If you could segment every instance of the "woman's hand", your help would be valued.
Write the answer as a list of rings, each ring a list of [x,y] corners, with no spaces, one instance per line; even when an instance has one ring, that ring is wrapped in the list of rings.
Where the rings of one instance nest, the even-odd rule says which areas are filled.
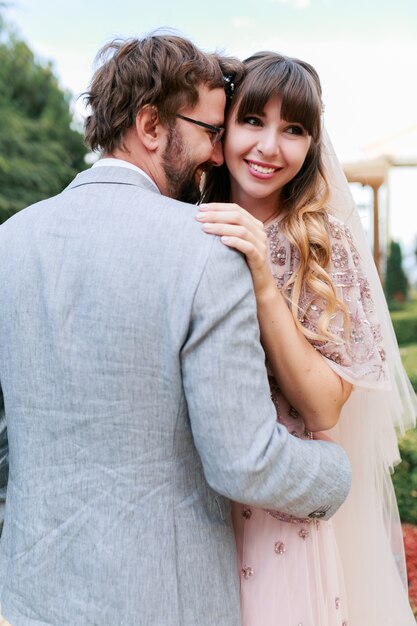
[[[253,280],[255,295],[259,297],[269,290],[275,290],[276,286],[269,265],[269,254],[268,241],[264,229],[263,223],[237,204],[225,203],[211,203],[200,206],[196,218],[199,222],[203,223],[203,230],[207,233],[220,236],[224,244],[241,252],[245,255]]]

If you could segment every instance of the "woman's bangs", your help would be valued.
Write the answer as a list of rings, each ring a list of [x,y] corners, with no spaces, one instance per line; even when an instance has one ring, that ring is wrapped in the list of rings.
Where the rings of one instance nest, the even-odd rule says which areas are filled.
[[[248,74],[246,77],[240,93],[236,94],[238,100],[237,121],[242,124],[245,117],[251,114],[262,115],[265,107],[270,98],[277,95],[277,77],[275,71],[272,76],[268,71],[258,72],[254,75]]]
[[[305,68],[294,60],[282,57],[278,59],[269,57],[259,64],[259,59],[255,66],[251,67],[252,63],[248,63],[248,72],[236,96],[237,102],[237,121],[242,124],[245,117],[251,114],[262,115],[266,104],[272,97],[279,96],[281,100],[281,118],[287,121],[301,124],[312,137],[314,141],[319,141],[321,126],[321,101],[314,79]]]
[[[296,122],[300,123],[316,142],[320,138],[321,117],[321,102],[310,81],[311,79],[298,69],[298,71],[293,71],[280,94],[282,100],[281,105],[281,117],[289,122]]]

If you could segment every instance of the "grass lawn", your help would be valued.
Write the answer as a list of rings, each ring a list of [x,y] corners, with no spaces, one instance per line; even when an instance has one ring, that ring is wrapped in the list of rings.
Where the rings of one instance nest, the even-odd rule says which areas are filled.
[[[409,315],[417,315],[417,294],[414,294],[411,299],[404,303],[399,305],[401,308],[401,310],[391,312],[392,317],[406,317]]]
[[[401,310],[391,311],[391,316],[395,332],[397,336],[398,343],[402,346],[417,343],[417,298],[414,298],[410,301],[401,305]]]
[[[401,357],[405,369],[410,379],[415,391],[417,392],[417,343],[412,343],[414,344],[409,344],[400,348]]]
[[[414,295],[410,300],[405,303],[401,305],[401,310],[395,310],[391,312],[391,317],[395,319],[404,319],[413,316],[417,316],[417,295]]]

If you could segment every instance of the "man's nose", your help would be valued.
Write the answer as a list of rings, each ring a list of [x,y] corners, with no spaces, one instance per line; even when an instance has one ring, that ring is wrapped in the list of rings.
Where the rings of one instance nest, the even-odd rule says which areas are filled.
[[[223,146],[222,141],[220,141],[214,146],[213,151],[210,159],[210,163],[214,166],[220,166],[224,163]]]

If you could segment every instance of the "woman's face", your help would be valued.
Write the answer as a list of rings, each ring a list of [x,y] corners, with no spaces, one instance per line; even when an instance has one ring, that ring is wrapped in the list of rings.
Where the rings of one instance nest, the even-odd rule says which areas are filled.
[[[300,170],[310,147],[311,137],[300,123],[281,120],[281,99],[275,95],[267,103],[262,114],[248,114],[241,124],[236,119],[238,104],[231,113],[228,120],[224,146],[224,155],[231,179],[232,200],[250,210],[252,205],[255,209],[257,203],[277,207],[281,190]]]

